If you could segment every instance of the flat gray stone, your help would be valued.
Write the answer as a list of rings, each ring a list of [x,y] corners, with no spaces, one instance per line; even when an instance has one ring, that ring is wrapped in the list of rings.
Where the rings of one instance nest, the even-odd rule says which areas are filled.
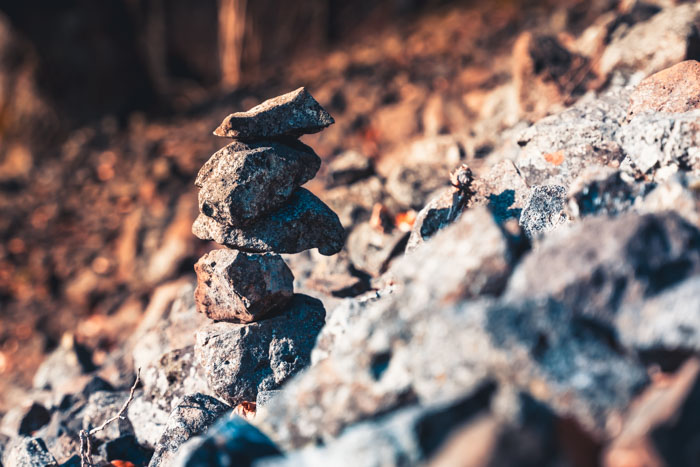
[[[296,137],[306,134],[316,133],[333,124],[335,119],[326,111],[320,105],[305,88],[301,87],[294,91],[268,100],[245,112],[239,112],[231,114],[225,118],[219,127],[214,131],[214,135],[242,140],[260,139],[289,136]]]
[[[344,230],[336,214],[320,200],[306,189],[299,188],[292,195],[288,203],[279,209],[243,228],[234,227],[218,223],[213,219],[202,214],[195,220],[192,230],[197,237],[204,240],[212,240],[227,247],[253,253],[273,252],[278,253],[298,253],[308,249],[317,248],[322,255],[331,255],[337,253],[342,248],[344,240]]]

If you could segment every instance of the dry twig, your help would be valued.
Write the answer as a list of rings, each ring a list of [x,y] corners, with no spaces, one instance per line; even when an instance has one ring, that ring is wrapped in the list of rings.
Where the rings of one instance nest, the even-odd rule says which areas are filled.
[[[137,371],[136,380],[131,388],[129,396],[117,414],[104,422],[103,424],[90,430],[81,430],[79,434],[80,442],[80,447],[81,467],[91,467],[93,466],[91,454],[92,449],[91,444],[91,436],[105,429],[111,423],[120,419],[125,419],[124,415],[134,397],[135,390],[140,380],[140,367]]]

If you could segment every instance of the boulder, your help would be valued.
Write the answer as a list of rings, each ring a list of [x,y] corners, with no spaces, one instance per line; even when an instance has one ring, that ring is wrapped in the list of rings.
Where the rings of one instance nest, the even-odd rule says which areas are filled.
[[[285,137],[295,137],[318,132],[334,123],[332,116],[326,112],[303,86],[296,90],[268,100],[244,112],[233,113],[226,117],[221,124],[213,133],[218,136],[243,140],[255,140]]]
[[[214,219],[220,223],[235,226],[247,225],[264,214],[280,207],[288,200],[294,190],[314,177],[321,164],[320,158],[308,147],[300,143],[287,145],[273,142],[249,144],[236,142],[221,149],[201,168],[195,184],[200,187],[199,195],[199,210],[205,215]]]
[[[342,311],[331,311],[328,327],[319,337],[313,366],[289,383],[278,397],[274,398],[255,420],[283,447],[297,447],[334,438],[345,428],[360,420],[370,418],[416,402],[430,403],[445,397],[457,397],[491,377],[527,389],[564,417],[573,417],[594,433],[605,433],[607,417],[624,410],[632,397],[647,382],[644,368],[632,359],[620,356],[605,334],[573,320],[569,308],[550,301],[507,304],[477,299],[484,295],[499,295],[503,290],[518,253],[486,207],[467,209],[456,222],[439,232],[420,249],[394,262],[389,272],[394,282],[393,293],[380,293],[377,299],[358,298],[345,300]]]
[[[647,381],[645,368],[632,358],[620,355],[606,333],[586,322],[575,320],[567,308],[551,301],[502,304],[485,301],[465,301],[453,306],[448,305],[451,297],[433,292],[433,298],[423,305],[415,297],[415,293],[398,293],[370,305],[354,321],[344,334],[335,337],[328,355],[288,384],[279,396],[271,400],[265,410],[257,414],[256,423],[284,448],[296,448],[320,442],[328,442],[354,423],[416,403],[427,404],[469,392],[490,379],[519,388],[547,405],[561,418],[571,418],[597,437],[608,437],[608,419],[620,416]]]
[[[293,274],[280,255],[270,254],[253,254],[225,249],[211,251],[200,258],[195,265],[198,282],[195,297],[198,310],[212,320],[246,323],[261,320],[282,307],[290,300],[293,294]]]
[[[262,321],[245,324],[221,322],[211,324],[200,329],[196,335],[195,353],[200,364],[204,368],[210,388],[217,396],[234,407],[242,402],[255,402],[258,391],[276,389],[291,376],[308,365],[316,337],[324,323],[325,311],[320,301],[304,295],[295,295],[282,314]]]
[[[292,195],[286,205],[249,225],[242,228],[238,228],[220,224],[213,219],[202,214],[197,217],[192,229],[196,236],[204,240],[211,240],[234,249],[256,253],[270,252],[281,253],[296,253],[313,248],[318,248],[320,253],[327,255],[335,254],[342,248],[344,240],[344,231],[336,214],[308,190],[299,187]]]

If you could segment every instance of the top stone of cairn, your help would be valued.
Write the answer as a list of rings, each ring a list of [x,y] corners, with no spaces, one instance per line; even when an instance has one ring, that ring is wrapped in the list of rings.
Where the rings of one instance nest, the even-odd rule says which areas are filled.
[[[231,114],[225,118],[221,124],[213,133],[218,136],[234,138],[240,140],[258,140],[270,138],[291,137],[295,138],[305,134],[316,133],[333,124],[334,120],[330,114],[324,110],[305,88],[302,87],[294,91],[268,100],[245,112],[239,112]]]

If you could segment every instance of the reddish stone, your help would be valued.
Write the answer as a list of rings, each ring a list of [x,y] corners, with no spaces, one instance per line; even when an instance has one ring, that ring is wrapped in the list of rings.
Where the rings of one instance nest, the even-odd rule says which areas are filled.
[[[638,114],[648,112],[681,113],[700,108],[700,62],[693,60],[687,60],[650,76],[641,81],[631,95],[627,118],[629,119]]]

